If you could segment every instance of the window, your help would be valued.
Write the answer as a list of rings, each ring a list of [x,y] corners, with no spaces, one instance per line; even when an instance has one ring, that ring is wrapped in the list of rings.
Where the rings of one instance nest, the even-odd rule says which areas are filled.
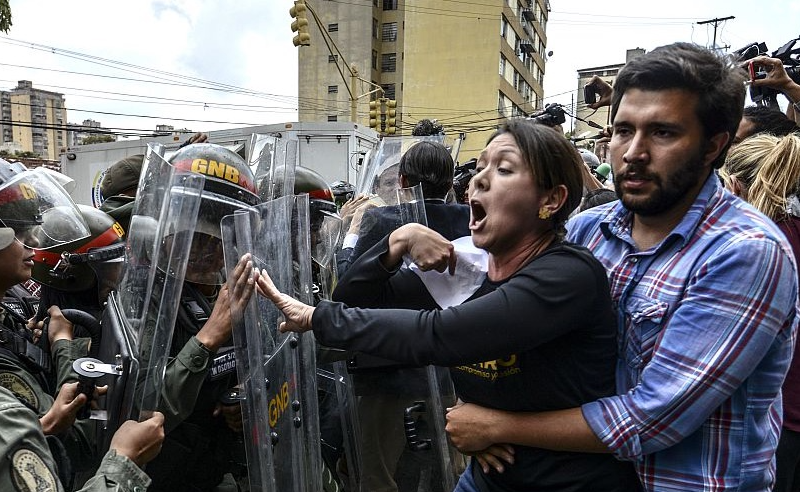
[[[338,32],[339,28],[338,23],[330,23],[332,24],[328,24],[328,32]]]
[[[328,115],[327,117],[327,121],[330,122],[336,122],[337,120],[337,116],[335,115]]]
[[[396,72],[396,53],[385,53],[387,54],[382,54],[381,59],[381,72]]]
[[[338,55],[336,55],[330,54],[328,57],[328,62],[331,63],[337,63],[338,59]]]
[[[509,26],[508,22],[505,17],[506,16],[501,16],[501,37],[506,38]]]
[[[397,0],[383,0],[383,10],[397,10]]]
[[[372,50],[372,68],[373,70],[377,70],[377,67],[378,53],[376,50]]]
[[[500,56],[499,71],[499,75],[503,76],[505,75],[506,67],[506,58],[502,55]]]
[[[383,87],[384,92],[384,96],[388,99],[396,99],[396,84],[392,83],[390,84],[381,84],[382,89]]]
[[[336,85],[329,85],[328,88],[328,92],[329,94],[333,94],[338,93],[338,86]]]
[[[397,22],[392,22],[390,23],[384,23],[382,26],[382,35],[381,40],[385,42],[392,42],[397,40]]]
[[[374,39],[378,39],[378,29],[379,23],[377,19],[373,17],[372,22],[372,36]]]

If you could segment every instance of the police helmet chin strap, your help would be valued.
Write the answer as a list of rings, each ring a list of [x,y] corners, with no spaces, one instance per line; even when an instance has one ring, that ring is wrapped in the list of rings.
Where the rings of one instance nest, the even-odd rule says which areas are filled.
[[[101,262],[120,258],[124,252],[125,246],[124,242],[112,245],[93,249],[86,253],[78,253],[62,252],[60,259],[56,264],[49,272],[51,276],[61,279],[68,279],[73,277],[69,272],[70,267],[74,265],[92,262]]]

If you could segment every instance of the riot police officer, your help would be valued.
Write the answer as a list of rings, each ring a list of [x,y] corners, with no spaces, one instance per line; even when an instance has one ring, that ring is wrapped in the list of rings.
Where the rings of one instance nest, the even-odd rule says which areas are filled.
[[[76,382],[62,386],[57,398],[53,398],[56,388],[49,387],[46,376],[50,369],[50,354],[34,343],[32,335],[25,325],[27,320],[7,298],[0,305],[0,425],[4,430],[4,438],[0,444],[0,453],[8,458],[0,466],[0,482],[2,490],[62,490],[69,487],[72,476],[70,458],[91,449],[81,429],[72,426],[77,411],[86,401],[86,395],[78,394]],[[88,229],[65,191],[44,173],[28,170],[18,162],[12,164],[0,159],[0,289],[5,292],[14,285],[28,280],[31,273],[35,248],[46,248],[88,236]],[[109,484],[133,484],[145,486],[147,481],[129,459],[135,458],[138,464],[144,464],[151,456],[133,452],[138,448],[158,452],[160,425],[157,417],[145,427],[128,424],[115,443],[115,450],[104,457],[100,478],[82,490],[107,490]],[[72,351],[69,341],[51,347],[55,353]]]
[[[241,412],[237,401],[228,398],[237,385],[235,359],[231,345],[231,304],[223,273],[224,261],[219,223],[223,216],[259,203],[252,172],[241,157],[220,145],[203,143],[185,146],[169,160],[176,169],[204,174],[205,180],[182,292],[171,346],[171,358],[165,377],[160,408],[166,415],[166,436],[162,452],[148,467],[147,472],[153,480],[151,491],[204,491],[237,490],[236,479],[246,471],[241,435]]]

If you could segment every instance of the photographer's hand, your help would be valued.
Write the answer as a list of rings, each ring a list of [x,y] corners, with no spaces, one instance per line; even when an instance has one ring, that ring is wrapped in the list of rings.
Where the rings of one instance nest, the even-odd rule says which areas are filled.
[[[779,91],[789,100],[789,105],[786,113],[789,118],[794,120],[796,123],[800,123],[800,112],[797,111],[797,105],[800,104],[800,85],[793,81],[784,68],[783,63],[780,59],[763,56],[753,58],[750,62],[754,65],[762,68],[765,73],[765,77],[760,79],[751,80],[752,85],[758,87],[760,86],[769,87]]]
[[[606,106],[610,106],[613,94],[613,89],[610,84],[595,74],[586,85],[593,86],[595,90],[600,96],[598,100],[595,103],[586,105],[592,109],[597,109]]]

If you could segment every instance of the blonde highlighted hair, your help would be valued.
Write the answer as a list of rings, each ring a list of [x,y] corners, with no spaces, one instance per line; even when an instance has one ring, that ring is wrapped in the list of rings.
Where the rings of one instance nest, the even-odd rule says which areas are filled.
[[[747,138],[729,151],[724,165],[719,174],[728,188],[733,190],[731,177],[735,178],[747,189],[746,200],[756,208],[774,221],[784,220],[787,215],[787,198],[800,189],[800,135],[793,133],[782,137],[766,134],[758,134]]]

